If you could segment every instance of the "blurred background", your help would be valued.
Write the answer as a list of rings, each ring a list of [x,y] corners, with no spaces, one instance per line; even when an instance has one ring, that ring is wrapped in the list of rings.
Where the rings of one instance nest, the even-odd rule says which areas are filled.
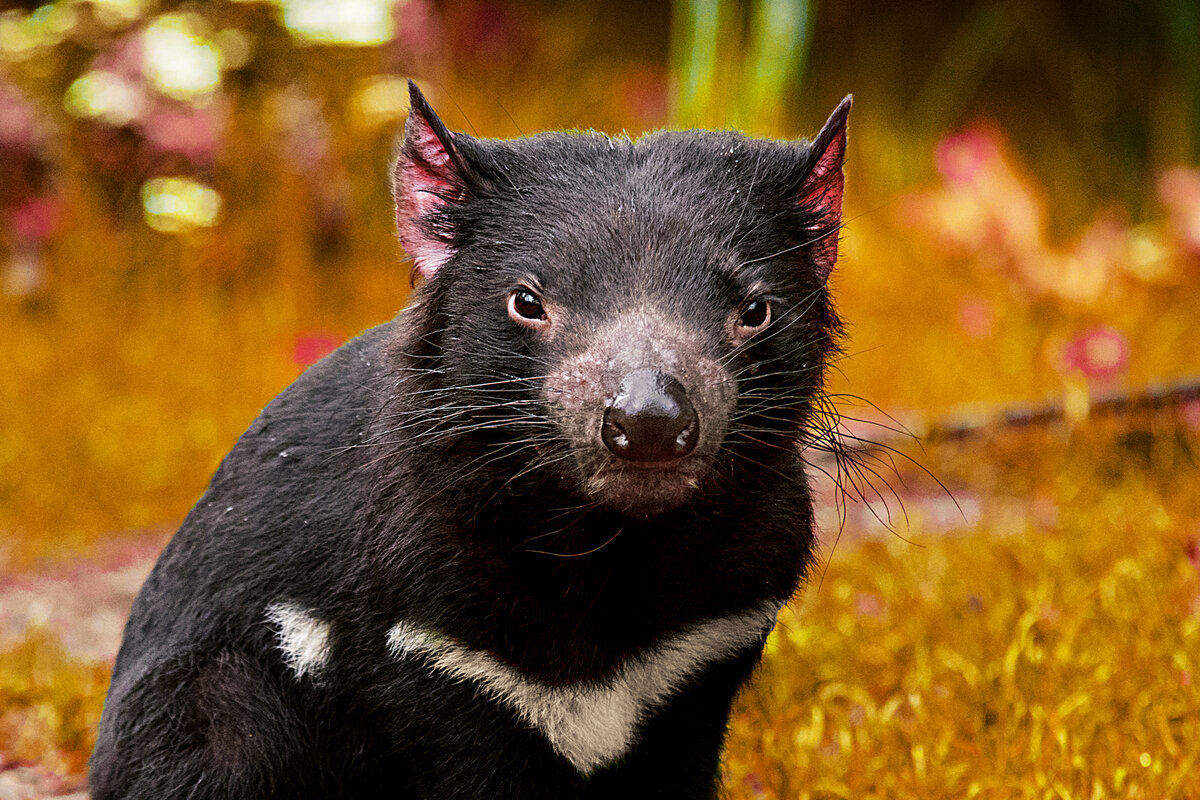
[[[0,800],[79,793],[124,614],[152,559],[256,412],[308,365],[360,330],[390,318],[407,300],[409,269],[394,236],[386,169],[413,77],[452,129],[505,138],[552,128],[591,128],[634,136],[661,127],[718,127],[783,138],[812,135],[844,95],[853,93],[842,253],[832,284],[851,333],[829,390],[840,413],[841,459],[812,455],[822,507],[823,562],[804,597],[785,612],[758,685],[739,702],[724,776],[729,797],[1199,797],[1200,497],[1200,6],[1193,0],[1069,2],[855,3],[832,0],[551,1],[317,0],[59,0],[45,4],[0,2]]]

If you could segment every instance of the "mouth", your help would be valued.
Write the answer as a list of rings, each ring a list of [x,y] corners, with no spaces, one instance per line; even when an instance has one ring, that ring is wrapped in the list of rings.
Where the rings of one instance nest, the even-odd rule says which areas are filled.
[[[643,473],[648,472],[652,473],[657,472],[671,472],[688,460],[686,456],[665,461],[649,461],[645,462],[635,461],[622,461],[613,463],[619,463],[621,467],[628,468],[639,471]]]
[[[587,481],[588,493],[597,500],[615,510],[641,518],[650,518],[679,507],[692,498],[699,487],[702,473],[698,459],[691,457],[684,457],[668,462],[656,462],[642,463],[613,459],[596,471]]]

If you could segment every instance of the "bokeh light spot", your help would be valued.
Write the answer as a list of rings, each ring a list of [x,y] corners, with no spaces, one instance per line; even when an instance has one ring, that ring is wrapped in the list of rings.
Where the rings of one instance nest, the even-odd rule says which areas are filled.
[[[219,31],[213,38],[217,49],[221,70],[235,70],[240,69],[249,63],[254,51],[254,39],[249,33],[237,28],[230,28]]]
[[[98,20],[108,28],[122,28],[139,19],[145,11],[145,3],[141,0],[92,0],[91,4]]]
[[[145,106],[145,98],[141,89],[115,74],[104,70],[93,70],[83,74],[70,85],[64,97],[64,106],[68,113],[81,118],[98,120],[114,126],[125,125],[140,116]]]
[[[343,0],[337,3],[330,3],[323,0],[280,0],[283,8],[285,25],[299,40],[315,43],[349,45],[377,45],[389,41],[393,36],[392,1],[388,0]]]
[[[395,122],[403,117],[408,104],[408,92],[406,79],[391,75],[380,75],[365,79],[352,97],[350,105],[351,120],[360,128],[367,130]]]
[[[199,34],[200,22],[193,14],[170,14],[157,18],[146,30],[144,36],[144,68],[148,81],[164,95],[182,101],[195,101],[204,99],[218,87],[220,82],[220,57],[215,46]]]
[[[54,3],[42,6],[31,13],[25,14],[18,10],[10,10],[0,13],[0,54],[16,59],[32,56],[42,49],[59,44],[75,27],[77,16],[74,6],[63,3]]]
[[[178,177],[148,179],[142,187],[141,194],[146,223],[156,230],[168,233],[178,233],[197,228],[210,227],[216,223],[221,207],[221,197],[215,190],[191,179]]]

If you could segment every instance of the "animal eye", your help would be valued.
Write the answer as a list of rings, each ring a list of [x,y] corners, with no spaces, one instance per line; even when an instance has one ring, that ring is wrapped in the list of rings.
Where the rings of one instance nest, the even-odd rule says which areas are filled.
[[[771,321],[771,305],[769,300],[760,298],[751,302],[744,308],[739,320],[740,326],[746,329],[754,330],[764,327]]]
[[[548,323],[548,316],[539,298],[530,290],[522,287],[511,291],[508,300],[508,313],[513,320],[525,326],[538,328]]]

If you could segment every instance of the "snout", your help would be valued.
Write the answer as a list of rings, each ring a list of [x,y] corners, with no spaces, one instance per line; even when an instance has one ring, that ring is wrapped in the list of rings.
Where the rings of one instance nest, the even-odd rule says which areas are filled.
[[[678,508],[702,490],[722,444],[736,400],[736,383],[706,337],[690,327],[642,309],[637,313],[624,314],[578,339],[578,351],[550,373],[546,382],[547,404],[563,440],[570,446],[580,493],[613,509],[644,519]]]
[[[602,442],[612,454],[634,466],[646,468],[664,468],[673,466],[695,449],[699,430],[699,419],[685,388],[675,377],[654,369],[643,368],[635,370],[624,377],[614,398],[604,411],[601,430]]]

